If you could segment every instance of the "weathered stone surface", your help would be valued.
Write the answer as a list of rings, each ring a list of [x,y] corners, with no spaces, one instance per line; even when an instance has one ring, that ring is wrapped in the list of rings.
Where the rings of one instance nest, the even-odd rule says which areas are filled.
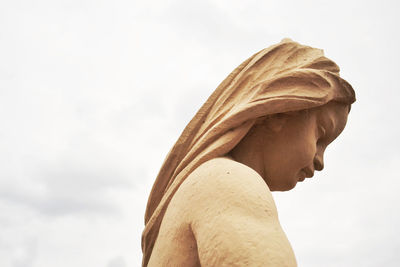
[[[339,67],[332,61],[324,57],[322,50],[313,48],[285,39],[281,43],[262,50],[245,61],[226,78],[210,97],[187,126],[168,155],[154,184],[148,201],[145,218],[146,226],[142,236],[143,266],[297,266],[294,253],[280,225],[271,191],[284,191],[292,189],[298,182],[313,176],[315,170],[322,170],[324,149],[344,130],[351,104],[355,101],[355,95],[351,86],[339,76]]]

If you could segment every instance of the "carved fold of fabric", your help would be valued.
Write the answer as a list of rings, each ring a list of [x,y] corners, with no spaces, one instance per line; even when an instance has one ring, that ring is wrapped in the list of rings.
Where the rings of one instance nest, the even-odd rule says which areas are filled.
[[[186,127],[166,158],[154,184],[147,205],[145,219],[145,228],[142,236],[143,266],[147,265],[153,249],[163,217],[170,201],[185,179],[201,164],[211,159],[225,155],[234,148],[250,129],[257,118],[268,115],[312,108],[324,105],[330,101],[335,101],[351,105],[355,100],[355,94],[350,84],[339,76],[339,68],[335,63],[324,56],[322,50],[302,45],[285,38],[281,43],[262,50],[245,61],[232,72],[218,87],[205,103]]]

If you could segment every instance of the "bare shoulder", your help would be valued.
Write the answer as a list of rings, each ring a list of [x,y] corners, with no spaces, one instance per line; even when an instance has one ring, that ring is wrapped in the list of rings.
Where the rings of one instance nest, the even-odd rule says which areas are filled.
[[[227,158],[216,158],[199,166],[183,183],[174,197],[177,202],[184,211],[180,217],[189,227],[196,241],[198,256],[202,265],[209,266],[296,266],[296,261],[290,245],[280,225],[274,201],[267,185],[259,174],[247,166]]]
[[[177,192],[183,203],[190,203],[190,208],[193,212],[193,216],[199,215],[206,210],[208,213],[213,211],[217,213],[233,210],[248,214],[256,214],[260,215],[264,214],[269,217],[273,217],[277,216],[276,208],[270,191],[267,185],[260,175],[255,171],[247,166],[228,158],[220,157],[205,162],[194,171],[188,177]]]

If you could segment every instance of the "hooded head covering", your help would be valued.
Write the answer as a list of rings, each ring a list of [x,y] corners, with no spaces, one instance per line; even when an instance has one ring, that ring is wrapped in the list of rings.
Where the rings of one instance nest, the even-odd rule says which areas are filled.
[[[145,228],[142,236],[143,266],[147,265],[158,234],[160,225],[168,205],[176,191],[189,174],[201,164],[213,158],[225,155],[234,148],[247,133],[257,118],[268,115],[293,111],[308,109],[324,105],[330,101],[335,101],[351,105],[355,100],[355,94],[350,84],[339,77],[339,67],[332,61],[325,57],[322,50],[302,45],[285,38],[281,43],[262,50],[252,56],[235,69],[218,87],[188,124],[166,158],[154,184],[148,201],[145,216]]]

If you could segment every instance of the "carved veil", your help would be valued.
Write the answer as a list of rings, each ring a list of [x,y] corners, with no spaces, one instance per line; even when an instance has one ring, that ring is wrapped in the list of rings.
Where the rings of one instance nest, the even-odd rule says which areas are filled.
[[[355,101],[355,94],[350,84],[339,76],[339,67],[332,61],[325,57],[322,50],[302,45],[285,38],[281,43],[262,50],[252,56],[235,69],[218,87],[203,105],[187,126],[167,156],[153,186],[147,205],[145,217],[145,228],[142,236],[143,266],[147,265],[154,245],[158,235],[160,225],[168,205],[178,188],[191,172],[201,164],[213,158],[225,155],[236,146],[247,133],[257,118],[268,115],[312,108],[334,101],[350,104]]]

